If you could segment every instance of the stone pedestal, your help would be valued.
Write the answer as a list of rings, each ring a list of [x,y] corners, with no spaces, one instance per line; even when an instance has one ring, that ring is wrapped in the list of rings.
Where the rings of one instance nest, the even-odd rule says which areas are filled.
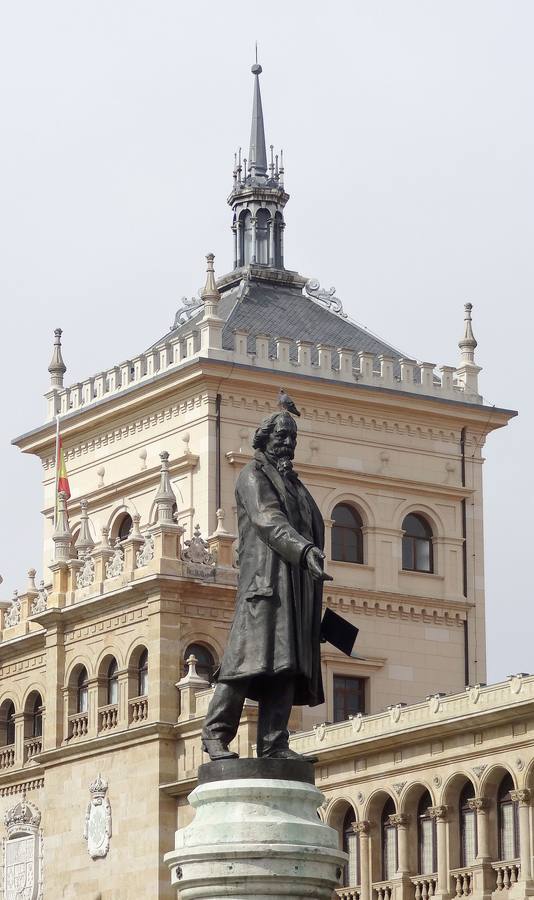
[[[318,810],[324,798],[314,784],[313,765],[307,761],[256,759],[236,759],[210,763],[200,767],[198,785],[188,798],[196,812],[193,823],[176,832],[175,849],[165,856],[179,900],[266,900],[289,898],[296,900],[331,900],[333,891],[339,884],[347,857],[339,848],[338,833],[319,819]]]

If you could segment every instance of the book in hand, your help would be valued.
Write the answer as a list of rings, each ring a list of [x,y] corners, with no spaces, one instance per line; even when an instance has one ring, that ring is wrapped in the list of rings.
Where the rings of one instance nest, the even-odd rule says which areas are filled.
[[[327,608],[324,613],[321,624],[321,641],[330,643],[346,655],[352,658],[365,659],[354,652],[354,647],[359,629],[351,623],[330,609]]]

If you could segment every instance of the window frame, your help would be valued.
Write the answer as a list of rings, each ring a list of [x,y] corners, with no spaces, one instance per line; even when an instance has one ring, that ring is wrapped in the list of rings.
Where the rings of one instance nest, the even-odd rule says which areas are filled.
[[[434,574],[433,528],[422,513],[413,512],[407,514],[404,518],[402,524],[402,571],[415,572],[422,574]],[[405,524],[411,518],[416,519],[426,532],[426,536],[422,536],[409,531]],[[418,563],[418,552],[423,546],[427,548],[428,556],[428,568],[421,567]],[[409,563],[406,565],[406,556],[410,557]]]
[[[459,796],[458,810],[460,863],[461,867],[470,867],[474,864],[478,855],[478,826],[476,810],[469,807],[469,800],[476,798],[473,783],[467,780]],[[469,859],[467,853],[467,842],[466,838],[468,830],[467,822],[471,822],[472,826],[474,850],[473,858]]]
[[[106,699],[107,705],[118,705],[119,692],[118,664],[116,659],[113,657],[108,666],[106,681]]]
[[[343,887],[352,888],[360,885],[361,879],[360,847],[359,834],[354,829],[357,819],[353,808],[349,807],[345,814],[342,825],[342,849],[349,857],[343,868]],[[355,871],[356,879],[351,880],[351,870]]]
[[[382,810],[381,823],[381,869],[382,881],[388,881],[396,876],[398,868],[398,836],[397,827],[389,821],[390,816],[396,814],[395,803],[390,796],[385,802]],[[389,874],[389,867],[388,863],[389,857],[388,853],[389,849],[389,841],[391,834],[394,834],[394,861],[393,872]]]
[[[361,713],[365,716],[367,701],[367,684],[368,678],[345,673],[334,673],[332,683],[333,698],[332,711],[332,722],[340,722],[347,721],[349,717]],[[343,704],[345,714],[343,718],[337,716],[336,713],[340,691],[345,698],[349,693],[347,686],[347,682],[358,683],[358,690],[355,692],[359,697],[361,701],[361,708],[353,710],[349,709],[349,704],[345,701]],[[346,684],[342,687],[340,684],[341,680]]]
[[[428,810],[432,805],[432,799],[428,790],[425,790],[420,799],[418,804],[417,815],[417,840],[418,862],[418,874],[422,876],[435,874],[437,871],[437,831],[435,818],[430,815]],[[427,849],[424,845],[426,838],[424,831],[424,824],[430,823],[431,846],[432,866],[430,871],[426,871],[423,862]]]
[[[149,684],[148,680],[149,676],[148,659],[148,651],[145,647],[139,658],[137,669],[137,674],[138,678],[137,681],[138,695],[136,696],[143,697],[148,696],[148,692]]]
[[[504,855],[504,844],[507,839],[505,835],[505,829],[508,824],[504,822],[503,815],[504,808],[512,808],[512,813],[511,824],[513,829],[512,834],[512,839],[514,855],[511,859],[518,859],[520,855],[520,846],[519,825],[518,804],[512,800],[510,794],[515,788],[511,773],[506,773],[500,782],[497,794],[497,820],[498,842],[498,850],[499,860],[504,862],[511,861],[508,857]]]
[[[334,506],[331,516],[333,522],[331,532],[331,557],[332,561],[356,565],[364,565],[363,519],[357,508],[348,502],[342,501]],[[336,510],[341,508],[348,511],[353,518],[355,524],[349,525],[342,523],[336,523],[335,516]],[[355,559],[346,558],[350,555],[353,546],[355,550]],[[339,540],[341,555],[334,555],[338,552],[336,534]]]
[[[81,667],[76,683],[76,714],[88,714],[88,695],[89,681],[88,672],[85,666]]]

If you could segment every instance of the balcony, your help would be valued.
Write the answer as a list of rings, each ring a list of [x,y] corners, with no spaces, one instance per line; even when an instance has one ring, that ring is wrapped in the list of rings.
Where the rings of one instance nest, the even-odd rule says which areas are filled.
[[[520,871],[520,865],[519,860],[513,860],[511,861],[504,861],[493,863],[492,867],[496,874],[496,880],[495,891],[506,891],[518,882]]]
[[[24,744],[24,764],[28,763],[42,751],[42,736],[36,736],[25,739]]]
[[[118,704],[109,704],[98,709],[98,719],[99,725],[98,727],[99,733],[105,732],[116,728],[118,723]]]
[[[131,699],[129,702],[129,725],[135,725],[140,724],[148,719],[148,696],[141,696]]]
[[[88,730],[88,712],[82,712],[68,716],[68,723],[69,726],[68,731],[69,740],[80,738],[87,736]]]
[[[437,875],[430,875],[426,876],[418,876],[409,878],[414,886],[414,900],[428,900],[435,895],[437,888]]]
[[[0,749],[0,770],[2,770],[13,767],[15,763],[15,750],[14,745],[8,745]]]
[[[345,887],[336,889],[337,897],[341,900],[360,900],[360,889],[359,885],[354,887]]]
[[[379,882],[375,882],[373,885],[373,900],[391,900],[394,892],[392,883],[388,881],[383,881]]]

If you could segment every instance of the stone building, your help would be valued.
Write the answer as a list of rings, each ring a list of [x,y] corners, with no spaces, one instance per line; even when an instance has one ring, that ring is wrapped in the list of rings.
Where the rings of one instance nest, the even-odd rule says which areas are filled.
[[[510,421],[513,411],[486,407],[479,392],[470,304],[466,306],[456,366],[414,361],[350,320],[334,292],[286,267],[283,242],[287,201],[282,154],[267,154],[259,82],[260,67],[256,65],[249,159],[237,153],[230,196],[234,258],[232,271],[216,280],[211,253],[201,296],[184,300],[170,329],[144,352],[67,387],[60,330],[56,329],[45,423],[17,438],[14,444],[42,460],[44,535],[40,578],[31,568],[26,589],[0,605],[0,809],[5,822],[2,870],[4,897],[96,899],[174,896],[162,855],[172,847],[175,828],[189,820],[187,801],[201,758],[199,733],[211,694],[210,677],[223,651],[232,614],[239,560],[233,491],[238,472],[251,457],[251,437],[261,418],[273,410],[282,384],[301,410],[296,467],[320,506],[327,525],[326,564],[334,579],[325,590],[325,603],[360,627],[357,660],[324,646],[325,705],[292,713],[293,747],[319,756],[317,778],[327,800],[320,814],[336,827],[350,857],[340,897],[374,899],[531,893],[531,838],[530,783],[533,777],[534,680],[521,674],[502,684],[486,688],[483,534],[482,450],[488,433]],[[56,498],[55,445],[58,418],[72,496]],[[236,742],[241,755],[253,753],[256,707],[247,703]]]

